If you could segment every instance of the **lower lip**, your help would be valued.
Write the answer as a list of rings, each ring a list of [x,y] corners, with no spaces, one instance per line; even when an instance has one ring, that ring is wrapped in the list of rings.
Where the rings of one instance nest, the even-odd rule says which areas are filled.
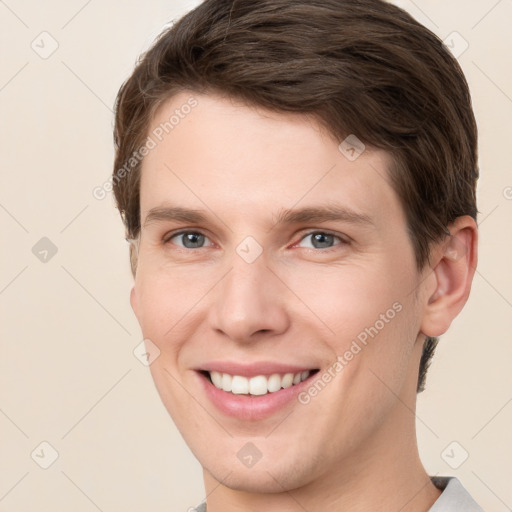
[[[308,386],[310,385],[310,380],[314,375],[310,375],[307,379],[296,385],[263,395],[239,395],[224,391],[219,389],[212,384],[208,377],[201,373],[197,372],[206,393],[211,402],[224,414],[244,420],[260,420],[269,417],[293,402],[298,403],[297,395]]]

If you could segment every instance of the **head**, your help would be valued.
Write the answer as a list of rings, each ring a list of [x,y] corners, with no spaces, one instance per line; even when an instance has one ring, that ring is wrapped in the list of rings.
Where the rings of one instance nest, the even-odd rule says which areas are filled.
[[[348,460],[358,448],[402,421],[399,401],[408,402],[424,387],[426,372],[439,335],[444,333],[467,299],[476,259],[476,128],[468,88],[460,67],[439,39],[398,7],[377,0],[267,1],[207,0],[163,33],[144,56],[118,94],[115,131],[116,155],[113,181],[115,196],[131,243],[131,263],[135,281],[131,302],[145,335],[161,352],[150,368],[161,397],[198,459],[220,479],[246,440],[253,441],[270,465],[261,464],[261,482],[271,466],[290,487],[322,471],[318,456],[340,454]],[[303,387],[301,408],[287,404],[289,419],[276,415],[241,420],[219,411],[204,395],[208,363],[275,361],[284,358],[296,369],[317,370],[326,385],[315,392]],[[278,466],[271,458],[290,437],[301,449]],[[223,441],[206,451],[202,424]],[[300,416],[316,428],[319,438],[312,442]],[[245,481],[243,464],[231,485]],[[225,463],[218,462],[221,453],[231,453]],[[293,475],[285,473],[291,463],[296,469]]]

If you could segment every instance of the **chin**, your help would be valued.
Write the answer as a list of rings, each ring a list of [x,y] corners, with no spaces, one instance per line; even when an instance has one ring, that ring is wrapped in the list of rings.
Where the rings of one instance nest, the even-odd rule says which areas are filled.
[[[231,473],[227,476],[212,472],[212,476],[218,481],[222,482],[223,485],[233,490],[250,493],[263,494],[276,494],[292,490],[300,486],[300,483],[290,485],[291,482],[275,476],[272,472],[268,472],[264,470],[256,470],[254,468],[246,470],[235,470],[231,469]]]
[[[289,460],[280,456],[276,461],[270,460],[264,462],[262,458],[253,468],[245,468],[237,461],[236,466],[226,461],[219,464],[219,458],[212,466],[203,465],[203,461],[199,460],[204,469],[217,481],[230,489],[243,492],[262,494],[270,494],[286,492],[305,486],[317,477],[314,465],[306,465],[298,466],[297,461]]]

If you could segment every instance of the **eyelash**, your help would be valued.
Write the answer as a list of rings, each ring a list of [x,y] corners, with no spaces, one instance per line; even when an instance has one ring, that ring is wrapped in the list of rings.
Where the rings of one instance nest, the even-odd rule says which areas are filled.
[[[313,230],[315,231],[310,231],[304,234],[297,243],[294,244],[293,247],[297,246],[301,242],[307,238],[313,235],[319,234],[331,236],[339,241],[339,243],[334,243],[334,245],[330,247],[322,248],[308,247],[304,247],[304,249],[312,250],[316,252],[322,252],[324,253],[336,250],[343,246],[348,245],[348,240],[344,237],[335,233],[331,232],[327,230]]]
[[[342,236],[327,230],[314,230],[306,233],[300,238],[298,242],[294,243],[292,247],[296,246],[308,237],[317,234],[329,235],[340,241],[331,247],[323,248],[306,247],[305,249],[311,249],[317,252],[328,252],[334,250],[339,246],[348,245],[349,241]],[[172,239],[178,236],[186,234],[199,234],[209,239],[209,237],[201,231],[197,230],[192,230],[183,230],[176,232],[168,233],[163,239],[163,244],[166,245],[170,243]],[[181,249],[188,251],[208,248],[207,247],[189,248],[178,246]]]
[[[204,236],[204,237],[209,239],[208,235],[198,230],[193,230],[189,229],[187,230],[183,230],[166,234],[163,239],[163,244],[166,245],[170,243],[172,239],[178,236],[186,234],[196,234]],[[179,247],[186,250],[192,250],[194,249],[189,249],[185,247],[183,247],[177,246]],[[201,247],[197,249],[202,249],[205,247]]]

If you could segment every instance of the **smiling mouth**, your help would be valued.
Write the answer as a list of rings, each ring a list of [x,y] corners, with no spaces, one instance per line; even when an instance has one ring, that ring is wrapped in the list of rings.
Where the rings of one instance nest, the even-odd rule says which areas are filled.
[[[218,389],[235,395],[260,396],[275,393],[279,391],[299,384],[310,378],[320,370],[313,369],[295,373],[288,373],[280,374],[276,373],[269,375],[257,375],[252,377],[248,377],[213,371],[200,371],[210,382],[214,386]]]

